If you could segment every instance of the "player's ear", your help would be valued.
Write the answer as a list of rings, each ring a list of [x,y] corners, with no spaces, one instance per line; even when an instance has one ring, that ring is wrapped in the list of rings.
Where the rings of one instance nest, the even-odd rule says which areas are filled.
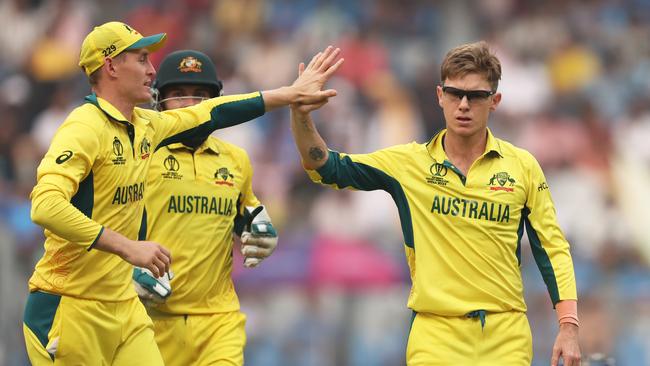
[[[492,111],[495,111],[497,107],[500,103],[502,98],[502,94],[498,92],[497,93],[493,95],[492,100],[490,107],[491,112]]]
[[[438,100],[440,107],[442,107],[442,95],[443,93],[442,86],[438,85],[436,88],[436,92]]]

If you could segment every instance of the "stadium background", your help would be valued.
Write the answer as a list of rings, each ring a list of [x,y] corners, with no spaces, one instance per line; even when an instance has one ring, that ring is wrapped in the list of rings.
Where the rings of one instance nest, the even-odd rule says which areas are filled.
[[[21,326],[27,279],[42,251],[42,231],[30,222],[28,196],[35,179],[35,170],[56,127],[90,89],[76,64],[80,42],[93,25],[121,18],[144,34],[166,31],[170,37],[165,49],[153,55],[155,66],[166,52],[182,48],[196,48],[213,56],[227,94],[278,87],[295,79],[296,65],[329,43],[341,47],[347,63],[329,84],[340,92],[315,118],[331,148],[347,152],[367,152],[396,143],[426,140],[444,125],[434,94],[441,59],[451,46],[481,39],[489,41],[503,63],[503,102],[488,124],[497,135],[533,152],[544,168],[557,207],[560,224],[572,245],[580,298],[581,346],[584,355],[601,351],[617,358],[617,365],[650,366],[650,191],[650,2],[643,0],[540,1],[532,0],[441,1],[337,0],[221,0],[149,1],[2,0],[0,10],[0,365],[26,365]],[[301,167],[289,133],[288,110],[273,112],[249,124],[221,131],[216,134],[247,149],[255,167],[254,189],[270,211],[280,233],[280,247],[259,269],[244,271],[239,263],[234,271],[243,309],[248,315],[247,365],[401,365],[403,360],[410,313],[406,307],[409,283],[396,211],[387,194],[336,192],[309,183]],[[534,341],[534,365],[548,365],[557,325],[543,282],[528,251],[522,264]]]

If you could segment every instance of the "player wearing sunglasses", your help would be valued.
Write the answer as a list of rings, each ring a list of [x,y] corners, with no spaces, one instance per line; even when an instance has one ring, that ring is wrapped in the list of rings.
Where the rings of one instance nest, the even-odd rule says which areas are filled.
[[[413,283],[408,302],[413,315],[406,353],[406,363],[410,366],[453,365],[530,365],[532,361],[532,337],[526,314],[521,273],[521,241],[525,227],[536,261],[558,316],[558,333],[553,350],[552,366],[562,357],[566,366],[578,366],[580,361],[578,341],[577,292],[569,245],[559,227],[549,189],[539,164],[530,153],[494,136],[487,126],[490,113],[496,110],[502,98],[497,89],[501,74],[501,63],[484,42],[460,45],[448,52],[441,65],[442,86],[437,87],[438,102],[443,111],[446,127],[425,144],[413,143],[395,146],[366,154],[344,154],[329,149],[315,127],[309,113],[326,103],[311,105],[293,105],[291,128],[304,165],[313,181],[339,188],[351,188],[359,190],[383,190],[389,193],[397,206],[404,238],[404,247]]]

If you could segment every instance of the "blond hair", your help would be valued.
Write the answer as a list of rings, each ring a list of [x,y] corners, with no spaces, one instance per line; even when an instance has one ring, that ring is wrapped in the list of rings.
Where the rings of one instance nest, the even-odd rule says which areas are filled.
[[[496,56],[489,48],[488,44],[483,40],[478,42],[461,45],[450,50],[446,55],[441,65],[441,81],[443,82],[449,78],[463,77],[469,74],[475,73],[484,75],[489,83],[493,91],[496,91],[501,75],[501,66],[500,62]]]

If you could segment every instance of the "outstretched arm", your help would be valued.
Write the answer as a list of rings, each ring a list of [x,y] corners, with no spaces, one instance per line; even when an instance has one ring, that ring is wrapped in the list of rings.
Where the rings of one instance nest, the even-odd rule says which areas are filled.
[[[303,167],[309,170],[316,170],[326,163],[329,155],[327,145],[317,130],[309,113],[301,110],[302,106],[292,106],[291,111],[291,130],[298,150],[301,156]]]
[[[315,110],[326,104],[328,100],[326,99],[312,104],[302,103],[291,104],[291,130],[298,150],[301,156],[303,166],[307,169],[312,170],[318,169],[325,164],[328,158],[328,149],[325,142],[317,130],[311,117],[310,113]],[[301,79],[310,69],[318,54],[307,67],[302,62],[299,66],[299,76],[297,81]],[[337,62],[338,67],[342,63],[343,59]]]

